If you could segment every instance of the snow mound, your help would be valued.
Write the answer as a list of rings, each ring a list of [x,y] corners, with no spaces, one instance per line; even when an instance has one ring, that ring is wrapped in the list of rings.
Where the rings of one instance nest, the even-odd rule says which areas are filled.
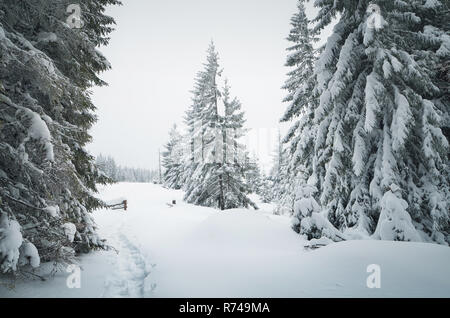
[[[23,238],[20,230],[21,228],[18,222],[14,220],[10,220],[4,213],[0,218],[0,260],[2,260],[0,269],[3,273],[11,270],[15,271],[17,267],[17,263],[19,259],[19,249],[22,244]]]
[[[29,264],[34,268],[35,268],[39,267],[40,263],[40,259],[38,251],[36,247],[32,243],[28,242],[24,242],[20,248],[19,266],[23,266]]]
[[[197,246],[224,249],[257,249],[261,248],[268,249],[282,249],[296,247],[300,249],[300,237],[285,224],[276,222],[269,216],[260,213],[242,209],[236,209],[215,213],[210,216],[193,229],[193,231],[186,237],[186,241]]]
[[[24,109],[27,115],[31,121],[31,125],[29,128],[28,134],[30,138],[41,141],[43,143],[46,153],[46,159],[50,161],[54,161],[54,155],[53,144],[51,143],[52,137],[46,122],[42,119],[40,115],[28,109]]]
[[[44,209],[45,213],[46,212],[53,217],[59,217],[59,214],[60,210],[58,206],[49,206],[45,208]]]
[[[65,234],[70,242],[73,242],[75,234],[76,234],[76,226],[72,223],[69,222],[64,224],[63,225],[62,227],[64,228]]]
[[[324,247],[305,254],[304,258],[298,268],[295,280],[315,296],[326,297],[427,297],[450,297],[450,247],[430,243],[410,242],[398,242],[371,240],[358,240],[331,244]],[[381,273],[381,289],[371,289],[367,287],[366,282],[369,273],[365,270],[372,264],[380,265]]]

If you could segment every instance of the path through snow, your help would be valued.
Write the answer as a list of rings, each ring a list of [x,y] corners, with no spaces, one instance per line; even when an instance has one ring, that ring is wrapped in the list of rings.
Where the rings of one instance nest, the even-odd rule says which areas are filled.
[[[119,229],[116,234],[116,238],[111,240],[109,244],[113,245],[117,250],[118,256],[115,261],[115,268],[113,273],[106,280],[104,297],[130,297],[139,298],[148,296],[145,284],[147,277],[151,272],[146,265],[146,261],[141,252]]]

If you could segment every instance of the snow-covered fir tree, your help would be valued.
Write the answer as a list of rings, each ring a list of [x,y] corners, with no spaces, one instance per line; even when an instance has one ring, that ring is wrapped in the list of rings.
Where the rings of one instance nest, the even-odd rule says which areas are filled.
[[[70,262],[76,253],[102,247],[104,243],[97,235],[89,212],[103,205],[94,195],[97,183],[102,181],[101,175],[96,168],[94,158],[86,151],[85,146],[91,139],[88,130],[96,120],[89,90],[94,85],[105,85],[97,74],[110,68],[109,63],[95,47],[107,44],[114,20],[103,13],[107,5],[120,4],[117,0],[96,0],[79,2],[84,23],[83,28],[73,28],[67,24],[66,8],[71,2],[56,0],[0,1],[0,267],[2,272],[13,272],[26,265],[38,266],[41,261]]]
[[[449,215],[450,190],[449,185],[449,144],[443,133],[443,129],[448,123],[449,110],[448,87],[442,80],[442,67],[450,58],[450,46],[449,27],[450,14],[448,2],[421,0],[399,1],[381,0],[369,5],[369,1],[319,0],[315,3],[320,9],[316,20],[316,30],[321,30],[335,18],[339,19],[315,67],[317,82],[314,92],[320,94],[319,104],[308,117],[316,137],[312,153],[300,161],[306,167],[312,161],[312,170],[306,170],[305,178],[318,189],[317,200],[321,207],[323,219],[330,221],[327,232],[341,231],[350,238],[355,233],[363,237],[372,236],[379,239],[433,241],[447,245],[450,240]]]
[[[419,241],[421,240],[416,230],[412,224],[411,217],[407,210],[409,204],[404,200],[402,199],[402,195],[400,189],[396,184],[392,184],[387,192],[384,193],[380,203],[381,211],[376,230],[373,236],[378,239],[384,240],[407,241]]]
[[[262,203],[268,203],[275,202],[275,198],[273,188],[274,190],[274,182],[273,178],[269,175],[267,176],[264,172],[261,177],[261,183],[258,192],[257,192],[261,198]]]
[[[260,194],[260,191],[262,187],[262,182],[263,182],[260,168],[258,159],[254,153],[251,158],[249,155],[245,155],[244,170],[244,179],[247,183],[249,188],[252,193]]]
[[[317,191],[316,187],[306,184],[300,184],[297,188],[295,195],[294,211],[293,220],[293,227],[296,232],[301,232],[300,219],[304,222],[306,218],[311,217],[313,213],[320,213],[321,210],[319,205],[313,196]]]
[[[177,129],[175,124],[169,133],[169,140],[165,147],[166,149],[162,154],[162,165],[164,169],[163,176],[163,184],[167,187],[173,189],[181,189],[183,185],[183,177],[184,175],[183,170],[184,166],[183,161],[184,159],[183,154],[184,148],[183,141],[183,137]]]
[[[270,171],[268,183],[272,183],[272,196],[271,202],[275,203],[276,205],[274,212],[279,215],[288,215],[292,214],[294,201],[293,200],[295,181],[294,183],[295,177],[292,177],[289,170],[289,161],[291,157],[289,150],[283,142],[280,130],[278,133],[278,139],[276,148],[273,154],[273,165]]]
[[[282,197],[285,192],[284,189],[284,185],[289,181],[288,178],[283,178],[282,175],[285,171],[284,170],[286,160],[285,155],[286,154],[284,150],[283,144],[281,138],[281,133],[282,132],[278,131],[278,137],[275,148],[272,153],[272,166],[270,170],[269,174],[274,183],[273,194],[274,198],[278,200]]]
[[[188,186],[194,182],[194,174],[200,163],[204,160],[205,134],[207,126],[203,124],[208,122],[202,120],[206,106],[206,97],[208,86],[214,85],[214,91],[208,94],[215,96],[220,93],[216,87],[216,78],[220,75],[218,61],[218,56],[212,43],[207,50],[207,62],[203,65],[205,69],[197,73],[195,80],[194,87],[192,91],[192,102],[185,114],[185,123],[187,127],[185,151],[183,157],[184,169],[181,178],[183,181],[183,189],[187,190]]]
[[[250,192],[249,186],[244,179],[245,149],[237,140],[243,136],[244,114],[241,109],[241,103],[235,98],[231,98],[229,85],[225,82],[223,89],[217,85],[222,72],[218,63],[218,55],[212,42],[208,50],[207,62],[204,66],[204,70],[197,75],[193,96],[193,103],[186,115],[191,140],[191,155],[185,170],[188,174],[185,187],[186,191],[185,198],[187,202],[199,205],[213,207],[223,210],[232,208],[256,206],[247,196]],[[223,107],[223,115],[219,110],[219,102]]]
[[[315,94],[316,78],[314,72],[314,66],[317,53],[313,46],[317,39],[310,27],[310,23],[305,13],[304,0],[299,0],[297,8],[298,10],[291,19],[292,28],[287,39],[292,44],[287,50],[289,54],[285,65],[292,69],[288,74],[288,78],[283,88],[289,93],[284,100],[288,104],[287,109],[280,121],[293,123],[282,142],[283,148],[284,165],[280,168],[278,203],[277,210],[285,210],[289,213],[293,212],[296,188],[298,184],[305,183],[312,170],[311,155],[313,151],[316,130],[312,120],[317,101],[317,94]]]

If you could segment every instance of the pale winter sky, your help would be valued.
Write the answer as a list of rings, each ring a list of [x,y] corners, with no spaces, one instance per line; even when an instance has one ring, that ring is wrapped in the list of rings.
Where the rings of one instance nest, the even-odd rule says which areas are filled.
[[[100,153],[112,155],[120,165],[153,169],[158,166],[158,147],[162,149],[168,138],[168,131],[175,122],[182,127],[184,114],[189,105],[195,76],[202,68],[209,42],[213,39],[220,56],[220,63],[232,89],[232,94],[239,98],[246,113],[247,127],[252,129],[249,139],[251,151],[258,156],[263,167],[267,170],[270,166],[280,118],[286,107],[282,102],[285,93],[281,88],[286,78],[287,69],[284,65],[288,43],[285,39],[290,29],[290,18],[296,11],[296,0],[122,0],[123,6],[110,8],[107,13],[115,18],[117,23],[116,30],[111,36],[110,45],[100,49],[112,64],[113,69],[102,74],[102,78],[109,83],[108,87],[93,89],[93,98],[99,119],[91,132],[95,140],[87,147],[95,156]],[[317,11],[308,3],[308,15],[312,16]],[[330,32],[329,28],[322,36],[322,42],[326,40]]]

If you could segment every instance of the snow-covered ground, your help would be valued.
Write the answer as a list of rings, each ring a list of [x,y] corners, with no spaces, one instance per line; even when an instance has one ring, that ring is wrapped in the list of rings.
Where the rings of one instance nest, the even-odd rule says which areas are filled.
[[[272,215],[270,205],[263,205],[260,211],[236,210],[221,212],[213,209],[194,206],[182,202],[183,193],[151,184],[122,183],[101,188],[101,197],[109,202],[123,196],[128,199],[129,211],[97,211],[94,215],[100,232],[117,251],[95,252],[81,257],[81,288],[68,289],[66,282],[69,273],[60,272],[46,281],[17,281],[13,289],[0,285],[0,297],[450,297],[450,248],[433,244],[378,241],[352,241],[334,244],[314,251],[305,251],[303,247],[304,241],[290,229],[290,218]],[[372,264],[380,265],[380,289],[369,289],[366,284],[368,276],[367,267]],[[177,199],[177,204],[171,208],[167,203]],[[51,264],[44,264],[43,273]]]

